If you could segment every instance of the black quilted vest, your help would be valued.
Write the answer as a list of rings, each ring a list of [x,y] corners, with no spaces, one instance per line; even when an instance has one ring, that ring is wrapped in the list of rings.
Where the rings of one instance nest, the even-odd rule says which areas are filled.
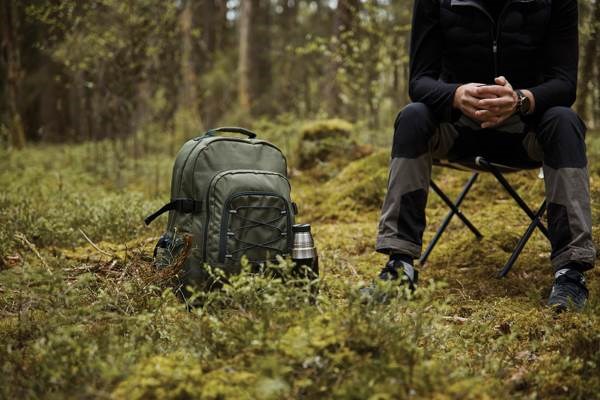
[[[442,79],[446,82],[479,82],[492,83],[495,76],[505,75],[509,78],[514,87],[529,87],[543,82],[543,58],[541,52],[551,14],[551,0],[508,0],[500,13],[497,22],[486,8],[486,2],[481,0],[440,0],[440,20],[445,40],[442,58]]]

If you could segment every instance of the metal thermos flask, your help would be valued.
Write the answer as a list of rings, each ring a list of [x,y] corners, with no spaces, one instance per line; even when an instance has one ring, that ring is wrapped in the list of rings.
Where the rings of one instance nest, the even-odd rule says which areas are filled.
[[[311,228],[310,224],[297,224],[292,226],[293,235],[292,260],[296,263],[296,267],[301,273],[304,265],[311,271],[313,276],[309,276],[310,279],[316,279],[319,273],[318,264],[318,257],[311,232]]]

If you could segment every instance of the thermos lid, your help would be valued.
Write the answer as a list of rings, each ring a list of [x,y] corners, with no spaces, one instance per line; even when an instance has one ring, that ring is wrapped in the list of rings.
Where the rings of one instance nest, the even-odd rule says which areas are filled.
[[[292,228],[293,232],[310,232],[311,230],[311,225],[309,224],[294,224]]]

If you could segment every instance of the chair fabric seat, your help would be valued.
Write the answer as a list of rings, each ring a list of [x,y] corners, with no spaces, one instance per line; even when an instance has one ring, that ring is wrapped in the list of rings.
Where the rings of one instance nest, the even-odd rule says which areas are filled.
[[[478,161],[481,157],[467,157],[469,158],[447,160],[441,159],[433,159],[433,165],[443,167],[464,171],[490,172],[488,168],[479,164]],[[542,168],[543,162],[519,160],[518,162],[514,161],[506,162],[499,162],[488,160],[489,163],[502,173],[511,173],[526,170],[532,170]]]

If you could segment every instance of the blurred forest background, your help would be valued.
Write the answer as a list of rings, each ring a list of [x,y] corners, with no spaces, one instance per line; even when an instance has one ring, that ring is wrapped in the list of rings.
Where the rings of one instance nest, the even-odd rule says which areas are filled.
[[[358,290],[377,275],[387,257],[374,252],[375,230],[387,184],[392,123],[399,109],[407,102],[408,48],[413,0],[0,0],[0,399],[439,399],[598,399],[600,391],[600,269],[588,273],[590,300],[584,312],[557,315],[545,306],[552,283],[549,241],[535,232],[510,274],[504,279],[493,278],[510,255],[529,221],[493,177],[483,173],[461,208],[485,236],[479,241],[455,218],[420,274],[420,286],[414,294],[392,281],[380,288],[390,302],[365,301]],[[316,306],[303,283],[292,285],[275,277],[239,273],[220,291],[198,293],[205,306],[188,311],[172,291],[172,278],[182,263],[158,272],[151,261],[155,244],[165,228],[166,214],[146,228],[142,219],[168,201],[173,157],[183,142],[218,125],[243,125],[280,147],[289,160],[293,199],[299,206],[298,222],[311,223],[319,253],[319,293]],[[590,127],[587,138],[594,241],[600,247],[600,0],[580,0],[580,73],[577,109]],[[544,186],[536,171],[524,171],[507,177],[529,205],[542,202]],[[469,173],[435,167],[434,179],[452,197],[458,195]],[[448,209],[440,197],[429,196],[425,242],[429,242]]]
[[[138,155],[145,150],[144,141],[156,135],[191,134],[221,124],[252,124],[261,119],[281,122],[330,116],[362,123],[367,129],[387,132],[397,111],[407,102],[408,50],[412,1],[406,0],[172,0],[95,0],[89,1],[1,0],[2,54],[0,61],[0,143],[18,148],[37,142],[77,142],[110,138],[131,138],[131,152]],[[600,113],[600,65],[597,61],[600,42],[600,1],[580,0],[580,78],[577,109],[591,127],[597,126]]]

